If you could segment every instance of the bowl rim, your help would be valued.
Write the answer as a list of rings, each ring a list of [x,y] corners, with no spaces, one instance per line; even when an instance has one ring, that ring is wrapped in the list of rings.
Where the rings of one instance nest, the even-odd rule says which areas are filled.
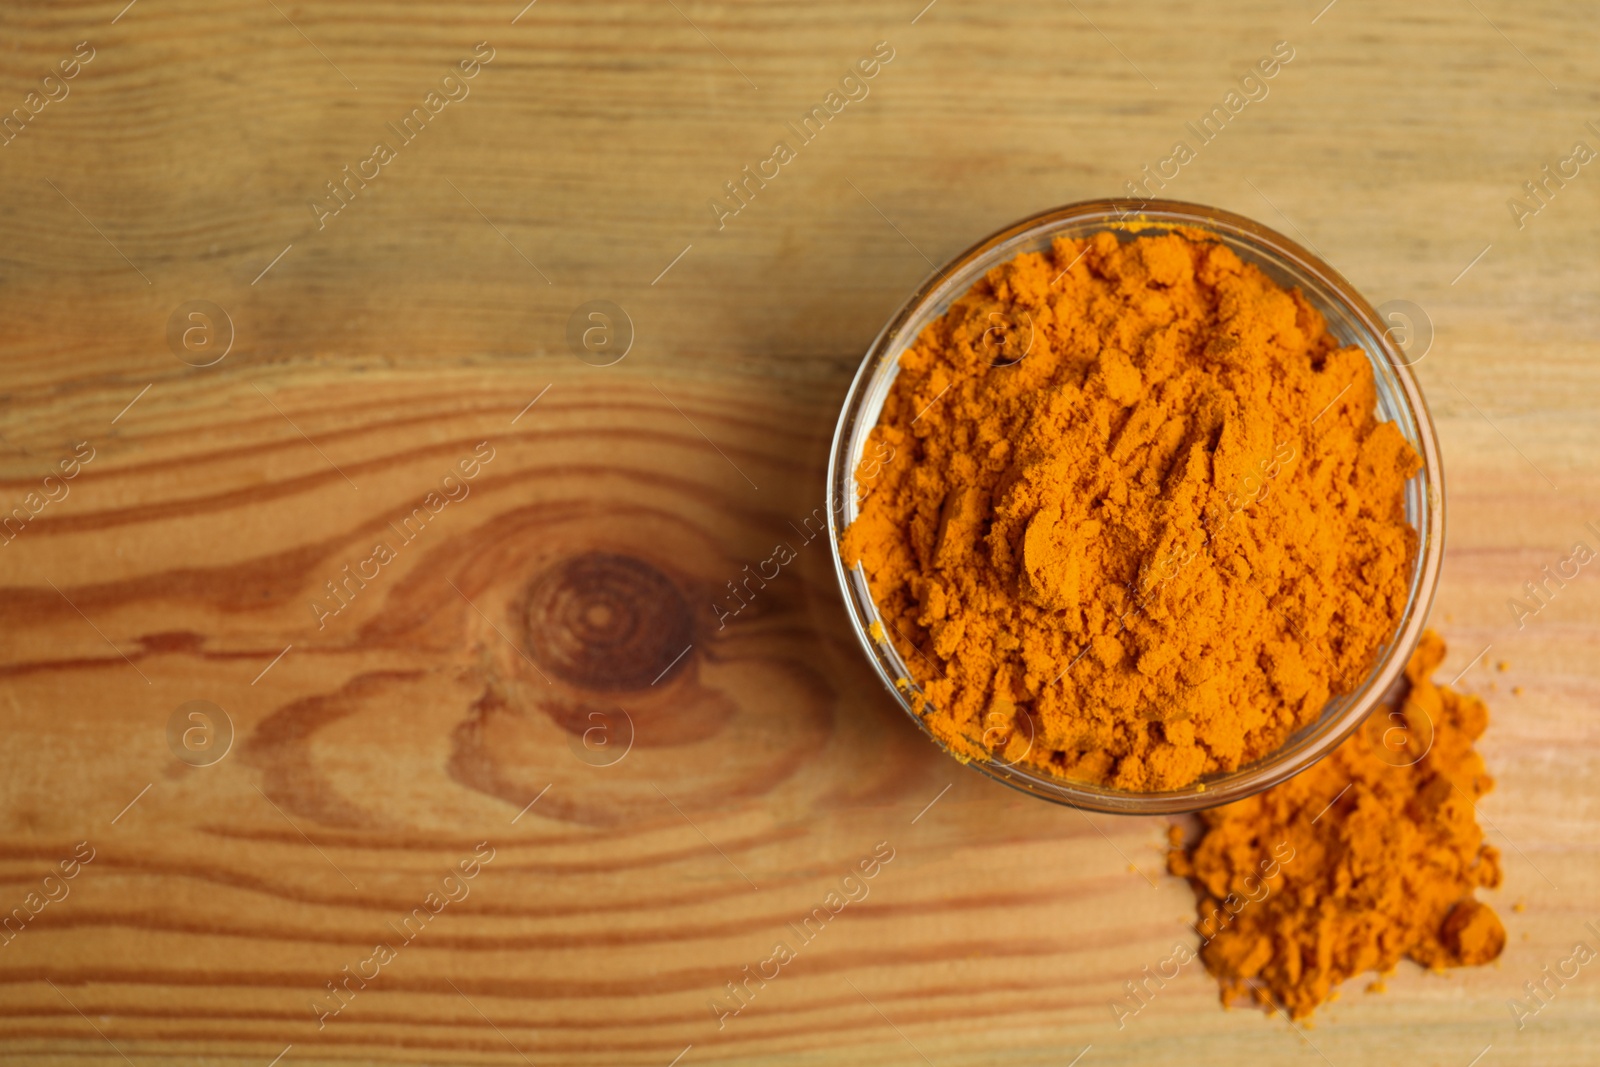
[[[1103,198],[1075,202],[1035,213],[988,235],[928,274],[874,337],[849,385],[831,441],[827,474],[827,514],[834,570],[857,640],[885,686],[922,732],[949,756],[994,780],[1032,796],[1081,809],[1118,814],[1178,814],[1218,806],[1268,789],[1312,766],[1350,736],[1396,687],[1426,626],[1437,587],[1445,540],[1444,475],[1434,424],[1412,370],[1377,311],[1343,275],[1303,245],[1253,219],[1207,205],[1164,199]],[[843,512],[860,457],[845,455],[866,396],[883,363],[897,360],[916,337],[901,342],[903,330],[948,281],[977,260],[1017,239],[1099,217],[1107,231],[1186,226],[1210,231],[1227,230],[1276,254],[1321,285],[1380,349],[1355,340],[1380,376],[1384,362],[1416,430],[1416,440],[1406,435],[1422,460],[1420,506],[1413,526],[1419,537],[1408,597],[1395,632],[1379,649],[1371,671],[1359,687],[1330,699],[1329,707],[1344,699],[1347,705],[1298,729],[1279,750],[1207,782],[1203,779],[1176,790],[1141,794],[1034,772],[994,759],[976,759],[957,754],[930,729],[898,686],[869,631],[878,613],[864,576],[859,584],[874,617],[867,619],[842,556]]]

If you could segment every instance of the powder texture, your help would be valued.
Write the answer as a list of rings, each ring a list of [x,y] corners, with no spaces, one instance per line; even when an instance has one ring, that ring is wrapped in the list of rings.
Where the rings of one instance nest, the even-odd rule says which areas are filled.
[[[1376,421],[1373,370],[1360,349],[1338,346],[1315,308],[1198,231],[1117,238],[1106,231],[1087,241],[1065,239],[994,268],[906,349],[867,452],[896,458],[875,467],[841,547],[847,564],[861,564],[890,636],[912,673],[914,701],[928,726],[959,758],[997,758],[1061,776],[1142,791],[1175,788],[1263,757],[1362,680],[1404,608],[1417,540],[1403,513],[1403,486],[1420,462],[1393,424]]]
[[[1219,981],[1224,1004],[1244,995],[1261,1004],[1282,1007],[1294,1018],[1306,1017],[1343,980],[1366,971],[1391,972],[1403,956],[1431,969],[1482,964],[1500,956],[1506,933],[1494,910],[1474,898],[1474,888],[1500,885],[1500,857],[1477,825],[1475,803],[1494,786],[1472,744],[1487,726],[1488,710],[1478,698],[1435,686],[1429,677],[1445,657],[1444,643],[1430,631],[1407,665],[1406,690],[1321,762],[1282,785],[1242,801],[1203,813],[1204,834],[1192,849],[1169,852],[1169,871],[1188,878],[1197,893],[1202,961]]]

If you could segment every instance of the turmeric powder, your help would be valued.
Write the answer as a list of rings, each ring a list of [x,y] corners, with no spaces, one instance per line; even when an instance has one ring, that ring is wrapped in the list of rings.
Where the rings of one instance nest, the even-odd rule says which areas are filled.
[[[1421,462],[1394,424],[1376,420],[1374,373],[1361,349],[1338,345],[1319,310],[1201,231],[1064,239],[993,268],[907,348],[871,439],[904,457],[876,472],[840,545],[846,564],[862,566],[888,633],[914,675],[917,712],[959,759],[998,758],[1033,770],[1133,791],[1174,789],[1266,756],[1364,678],[1404,609],[1418,538],[1404,517],[1402,492]]]
[[[1497,958],[1505,944],[1505,928],[1492,909],[1474,898],[1474,888],[1499,886],[1501,858],[1477,825],[1475,803],[1494,786],[1472,744],[1488,725],[1483,701],[1433,684],[1429,677],[1445,657],[1444,642],[1428,631],[1407,666],[1405,689],[1391,707],[1379,709],[1332,754],[1290,781],[1244,800],[1202,813],[1205,834],[1187,851],[1175,826],[1168,870],[1191,881],[1198,900],[1201,959],[1220,984],[1224,1004],[1243,996],[1301,1019],[1328,998],[1337,984],[1364,971],[1390,972],[1404,956],[1430,969],[1481,964]]]

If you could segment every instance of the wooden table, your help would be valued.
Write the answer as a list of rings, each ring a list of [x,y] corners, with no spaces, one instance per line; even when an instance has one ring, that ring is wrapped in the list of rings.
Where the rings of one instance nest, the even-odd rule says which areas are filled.
[[[1592,164],[1519,214],[1506,203],[1583,141],[1600,149],[1595,22],[1579,5],[1308,3],[907,2],[790,5],[661,0],[358,4],[334,0],[77,0],[0,11],[0,107],[17,109],[0,152],[4,506],[25,508],[0,545],[4,755],[0,791],[0,905],[50,899],[0,948],[0,1053],[24,1063],[937,1064],[1570,1064],[1598,1062],[1600,975],[1586,967],[1519,1033],[1506,1004],[1600,920],[1600,597],[1588,569],[1520,627],[1507,602],[1600,520],[1596,264],[1600,171]],[[1253,1011],[1223,1012],[1195,966],[1120,1031],[1108,1006],[1140,969],[1189,939],[1190,890],[1162,873],[1164,822],[1087,816],[1012,794],[939,756],[878,686],[847,631],[825,544],[796,532],[823,502],[826,441],[864,345],[926,271],[997,227],[1050,205],[1118,193],[1146,172],[1281,39],[1294,59],[1167,183],[1166,194],[1247,213],[1315,247],[1376,302],[1412,301],[1432,324],[1418,372],[1439,423],[1449,482],[1449,549],[1434,620],[1453,648],[1445,672],[1488,697],[1496,715],[1482,746],[1500,783],[1482,811],[1506,857],[1507,950],[1499,965],[1440,978],[1405,967],[1378,996],[1355,981],[1309,1032]],[[798,556],[733,619],[716,605],[780,541]],[[809,942],[793,931],[877,850],[875,878]],[[782,939],[795,956],[720,1023],[713,1009]],[[806,142],[794,130],[833,91],[857,95]],[[840,81],[879,48],[872,78]]]

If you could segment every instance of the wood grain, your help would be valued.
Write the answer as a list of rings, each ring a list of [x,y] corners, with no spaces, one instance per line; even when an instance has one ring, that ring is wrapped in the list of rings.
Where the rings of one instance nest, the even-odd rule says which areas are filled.
[[[0,947],[0,1051],[13,1062],[642,1064],[1013,1063],[1096,1064],[1291,1062],[1442,1064],[1591,1062],[1600,1031],[1600,980],[1585,971],[1519,1032],[1505,1004],[1599,919],[1600,605],[1586,569],[1520,629],[1505,603],[1600,521],[1595,264],[1600,178],[1586,167],[1519,229],[1505,203],[1600,122],[1593,19],[1576,6],[1448,2],[1181,5],[902,3],[397,3],[116,2],[11,5],[0,13],[0,110],[14,107],[86,39],[95,57],[0,150],[0,504],[36,512],[0,542],[0,911],[56,894]],[[1006,792],[940,757],[877,686],[846,627],[825,545],[802,532],[822,500],[827,437],[869,338],[928,269],[1000,226],[1049,205],[1117,193],[1281,39],[1296,58],[1164,192],[1248,214],[1314,246],[1375,301],[1414,300],[1432,321],[1432,347],[1417,368],[1439,424],[1449,483],[1449,550],[1434,618],[1463,677],[1496,712],[1483,747],[1500,784],[1482,810],[1506,856],[1507,953],[1498,966],[1438,978],[1403,969],[1380,997],[1352,988],[1305,1033],[1253,1012],[1222,1013],[1206,976],[1188,969],[1122,1030],[1108,1007],[1126,982],[1188,940],[1189,889],[1161,873],[1164,823],[1083,815]],[[721,230],[707,204],[883,40],[895,58]],[[321,229],[309,206],[483,40],[495,57]],[[169,721],[190,700],[219,705],[235,735],[220,761],[194,767],[168,747]],[[595,299],[624,308],[633,346],[609,367],[568,347],[569,318]],[[233,347],[213,366],[168,346],[173,311],[201,299],[226,310]],[[883,843],[894,855],[810,942],[793,933]],[[798,556],[725,626],[716,605],[780,541]],[[791,938],[794,957],[720,1027],[710,1004]],[[44,482],[83,443],[94,452],[69,481]],[[80,841],[94,856],[61,878]]]

